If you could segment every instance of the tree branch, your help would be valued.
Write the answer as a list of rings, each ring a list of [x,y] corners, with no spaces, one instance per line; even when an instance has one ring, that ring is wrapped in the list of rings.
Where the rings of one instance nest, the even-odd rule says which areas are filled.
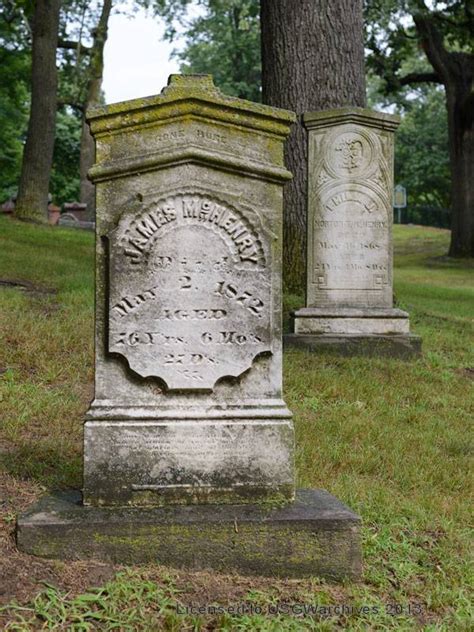
[[[91,48],[84,45],[75,41],[65,40],[59,37],[58,42],[58,47],[60,48],[73,50],[77,50],[79,49],[82,54],[90,54]]]
[[[73,99],[58,99],[57,102],[57,106],[58,110],[61,107],[68,106],[76,110],[82,114],[80,115],[84,114],[85,108],[83,104],[77,102],[72,100]]]
[[[442,83],[441,77],[436,73],[430,73],[411,73],[399,79],[399,84],[402,86],[409,85],[415,83]]]
[[[422,47],[430,63],[433,67],[435,71],[442,80],[445,85],[449,80],[449,55],[444,46],[442,36],[434,24],[433,17],[418,15],[413,16],[415,25],[420,37]]]

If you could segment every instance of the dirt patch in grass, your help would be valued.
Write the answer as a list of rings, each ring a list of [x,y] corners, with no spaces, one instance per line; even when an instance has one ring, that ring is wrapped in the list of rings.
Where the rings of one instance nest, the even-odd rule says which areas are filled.
[[[16,514],[22,512],[44,492],[40,486],[30,481],[20,481],[4,473],[0,473],[0,606],[14,600],[22,604],[31,599],[48,584],[63,590],[79,593],[93,586],[102,585],[112,577],[118,568],[108,564],[93,561],[89,562],[78,561],[65,563],[57,560],[47,560],[22,553],[16,548],[14,535]]]
[[[144,579],[161,584],[165,574],[177,588],[177,598],[183,605],[205,605],[214,604],[225,605],[241,603],[250,600],[259,602],[259,594],[266,602],[270,600],[282,603],[295,603],[307,600],[309,595],[314,596],[319,590],[332,596],[335,601],[343,601],[347,596],[344,589],[336,585],[321,584],[317,579],[280,579],[257,576],[250,576],[246,577],[236,574],[222,574],[211,571],[196,571],[172,570],[168,568],[152,567],[142,573]]]
[[[474,380],[474,367],[463,367],[465,368],[461,368],[455,369],[455,372],[459,375],[463,377],[467,378],[471,380]]]
[[[0,279],[0,289],[4,288],[11,289],[16,289],[34,296],[54,295],[58,292],[55,289],[40,285],[36,284],[26,280],[10,279]]]

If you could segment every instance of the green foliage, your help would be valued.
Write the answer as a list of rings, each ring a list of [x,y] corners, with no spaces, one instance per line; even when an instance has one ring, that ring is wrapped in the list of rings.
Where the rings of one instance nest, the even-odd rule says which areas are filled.
[[[80,110],[87,98],[87,91],[91,73],[90,56],[83,47],[67,48],[58,46],[58,60],[60,70],[58,96],[60,102],[65,103]],[[74,42],[80,42],[82,46],[90,49],[93,44],[94,34],[98,24],[103,4],[102,0],[68,0],[62,3],[59,39]]]
[[[198,2],[199,11],[189,11],[190,2],[185,0],[157,0],[153,5],[156,12],[164,18],[167,25],[166,37],[172,41],[179,26],[185,29],[185,46],[183,50],[174,52],[174,56],[182,61],[180,70],[185,73],[204,73],[213,75],[215,83],[227,94],[255,101],[261,101],[261,74],[259,6],[258,0],[207,0]]]
[[[0,128],[2,132],[0,155],[0,203],[17,193],[18,177],[21,164],[24,137],[28,120],[29,110],[30,61],[28,51],[25,47],[28,40],[28,34],[25,22],[13,9],[10,4],[5,4],[0,13]]]
[[[395,90],[402,75],[400,72],[406,59],[418,56],[424,60],[425,67],[432,70],[421,49],[419,38],[414,25],[413,16],[424,16],[432,18],[447,50],[453,52],[472,52],[472,38],[474,27],[474,12],[471,0],[434,0],[428,3],[418,0],[364,0],[364,7],[366,27],[366,42],[370,52],[367,59],[368,67],[384,78],[388,90]]]
[[[23,149],[29,117],[31,57],[31,29],[30,22],[33,11],[33,3],[29,0],[9,0],[0,9],[0,128],[2,132],[2,145],[0,151],[0,203],[17,193]],[[89,58],[82,49],[70,49],[58,48],[59,85],[58,102],[62,105],[58,111],[53,164],[50,185],[50,192],[57,203],[79,199],[79,159],[82,118],[81,108],[85,98],[88,79]],[[101,1],[65,0],[61,5],[60,39],[71,41],[80,41],[89,46],[92,42],[92,31],[97,22],[101,7]]]
[[[16,195],[18,175],[20,170],[24,136],[28,119],[29,105],[29,69],[30,65],[28,57],[21,51],[0,50],[0,65],[1,69],[0,78],[0,128],[2,132],[1,140],[2,146],[0,153],[0,202],[9,197]]]
[[[474,15],[468,9],[468,3],[456,1],[423,3],[418,0],[365,0],[367,63],[369,74],[369,101],[385,106],[392,105],[402,117],[402,122],[396,136],[395,169],[396,181],[407,187],[409,207],[420,205],[447,209],[451,204],[451,174],[445,90],[427,58],[414,19],[420,16],[433,20],[441,41],[448,52],[468,50],[469,35],[474,27]],[[462,65],[464,57],[457,60]]]
[[[54,150],[53,166],[51,175],[50,190],[54,201],[60,204],[69,201],[79,200],[79,188],[80,184],[79,173],[81,127],[82,123],[81,118],[74,110],[64,109],[58,112],[56,123],[56,134]]]
[[[448,147],[448,134],[444,91],[431,87],[425,90],[425,94],[409,102],[396,135],[395,158],[395,181],[407,187],[408,205],[429,205],[445,208],[450,207],[450,177]]]

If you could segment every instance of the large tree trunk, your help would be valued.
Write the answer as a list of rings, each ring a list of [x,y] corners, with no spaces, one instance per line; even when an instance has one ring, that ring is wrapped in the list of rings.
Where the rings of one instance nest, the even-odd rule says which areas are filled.
[[[33,21],[31,108],[26,141],[23,154],[21,175],[15,211],[16,216],[21,219],[40,222],[47,222],[47,206],[54,145],[57,99],[57,83],[56,50],[58,37],[60,0],[36,0]]]
[[[472,93],[472,75],[469,82],[463,81],[464,77],[455,77],[446,87],[450,160],[452,183],[452,214],[451,237],[449,256],[456,257],[474,257],[474,131],[473,127],[474,109],[474,97]]]
[[[443,37],[437,27],[435,18],[431,15],[413,15],[414,21],[425,53],[446,91],[451,176],[452,180],[452,229],[449,256],[456,257],[474,257],[474,132],[473,128],[474,108],[473,82],[474,78],[474,54],[463,52],[449,52],[444,46]]]
[[[103,0],[101,15],[94,36],[94,40],[90,56],[90,75],[87,89],[86,102],[84,108],[84,115],[87,108],[99,101],[100,97],[104,66],[103,53],[108,34],[108,21],[112,7],[112,0]],[[84,116],[82,126],[80,154],[80,201],[87,204],[88,215],[91,220],[95,220],[95,187],[87,177],[87,173],[95,161],[95,145]]]
[[[301,122],[301,116],[304,112],[348,106],[365,106],[365,85],[362,0],[261,0],[262,62],[263,103],[293,110],[298,114],[298,123],[294,126],[287,143],[285,152],[286,164],[294,176],[292,181],[286,185],[284,195],[284,280],[287,290],[300,290],[305,284],[305,266],[307,175],[307,137]]]

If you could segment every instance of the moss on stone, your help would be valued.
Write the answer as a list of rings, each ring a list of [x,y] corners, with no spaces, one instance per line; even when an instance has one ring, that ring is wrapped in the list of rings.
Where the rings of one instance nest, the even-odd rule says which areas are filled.
[[[293,112],[224,95],[214,86],[211,75],[172,75],[168,85],[160,95],[145,97],[90,109],[86,114],[94,135],[98,133],[109,134],[114,130],[134,125],[140,125],[159,119],[183,117],[192,113],[197,116],[220,119],[230,123],[263,130],[281,136],[286,136],[290,125],[297,120]]]

